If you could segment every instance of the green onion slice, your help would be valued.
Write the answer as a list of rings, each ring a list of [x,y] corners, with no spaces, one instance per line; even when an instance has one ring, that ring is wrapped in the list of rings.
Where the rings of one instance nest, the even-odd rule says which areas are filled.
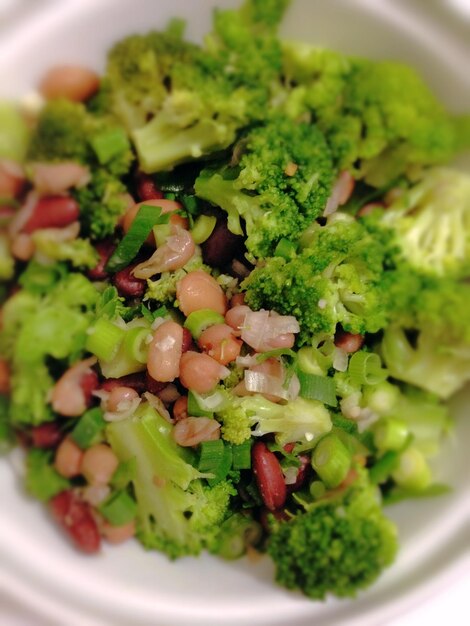
[[[104,501],[105,502],[99,506],[99,511],[112,526],[122,526],[132,521],[136,517],[137,511],[137,505],[134,499],[129,495],[127,491],[117,491]]]
[[[191,313],[187,318],[183,326],[190,331],[192,336],[196,339],[198,339],[204,330],[210,326],[217,324],[221,324],[225,321],[222,315],[211,309],[201,309]]]
[[[95,443],[98,439],[106,424],[104,419],[102,410],[97,407],[89,410],[84,413],[74,427],[71,433],[71,437],[76,444],[82,449],[86,449]]]
[[[111,273],[115,273],[128,266],[138,253],[153,227],[157,224],[166,224],[169,220],[169,214],[161,215],[161,207],[146,205],[142,205],[136,215],[129,230],[119,244],[106,265],[106,270]]]
[[[331,433],[323,437],[316,446],[312,454],[311,464],[314,469],[324,484],[329,488],[334,488],[340,485],[347,475],[351,466],[352,458],[351,453],[338,436]]]
[[[251,468],[251,452],[252,442],[250,438],[241,444],[236,445],[232,445],[232,468],[235,470],[242,470]]]
[[[104,317],[100,317],[90,331],[86,340],[86,349],[97,357],[101,361],[109,361],[114,358],[118,351],[125,334],[125,330],[110,321]]]
[[[308,374],[299,370],[297,374],[300,384],[300,391],[299,395],[303,398],[308,399],[317,400],[330,406],[337,406],[336,389],[335,382],[331,377],[319,376],[315,374]]]
[[[128,330],[125,334],[123,345],[123,349],[128,356],[143,364],[147,364],[149,344],[147,340],[151,331],[148,327],[136,327]]]
[[[353,354],[349,363],[349,371],[351,382],[354,384],[363,385],[361,384],[375,385],[385,381],[388,375],[387,370],[381,367],[381,358],[375,353],[370,353],[361,351]]]
[[[207,240],[212,233],[215,227],[217,221],[215,216],[200,215],[196,220],[192,229],[191,230],[191,235],[195,243],[199,245],[200,244]]]
[[[200,446],[200,454],[198,466],[199,471],[204,472],[209,472],[215,475],[217,474],[224,458],[224,443],[222,439],[207,441],[203,441]]]

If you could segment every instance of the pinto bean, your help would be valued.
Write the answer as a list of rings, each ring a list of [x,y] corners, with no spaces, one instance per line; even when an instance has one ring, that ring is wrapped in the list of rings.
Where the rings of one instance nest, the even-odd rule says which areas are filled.
[[[244,305],[245,303],[245,293],[237,293],[232,296],[230,300],[230,308],[233,308],[237,306]]]
[[[126,407],[134,400],[140,395],[134,390],[130,387],[120,386],[116,386],[111,390],[109,395],[106,401],[106,407],[107,411],[114,412],[121,410],[124,402]]]
[[[198,393],[205,393],[211,391],[228,370],[222,366],[214,359],[208,355],[190,351],[182,355],[180,363],[180,382],[185,388],[190,389]]]
[[[79,219],[80,212],[78,203],[72,197],[60,195],[55,196],[45,196],[38,199],[29,218],[22,228],[22,232],[30,234],[39,229],[50,228],[61,228],[71,224]]]
[[[96,363],[96,358],[93,357],[76,363],[66,371],[56,383],[52,391],[51,397],[52,405],[55,411],[60,414],[69,417],[76,417],[81,415],[90,404],[92,396],[92,391],[98,387],[98,381],[96,375],[90,368]]]
[[[254,444],[252,451],[252,455],[253,471],[260,494],[267,508],[271,511],[281,508],[284,504],[286,499],[287,493],[286,485],[280,464],[275,454],[269,450],[264,442],[259,441]]]
[[[175,425],[172,432],[175,442],[182,446],[187,447],[195,446],[204,441],[216,440],[220,438],[220,424],[215,420],[211,418],[201,417],[194,417],[191,416],[178,421]]]
[[[146,201],[159,199],[163,199],[164,195],[162,191],[158,188],[155,182],[152,177],[148,175],[138,171],[136,178],[136,190],[140,201]]]
[[[242,249],[244,240],[241,236],[233,234],[228,228],[226,218],[219,218],[211,234],[205,242],[201,246],[203,258],[204,262],[212,266],[216,266],[220,267],[226,265],[231,261],[238,251]]]
[[[34,254],[35,250],[35,245],[33,240],[31,236],[27,234],[23,233],[18,233],[12,240],[10,250],[13,256],[17,259],[21,261],[27,261],[31,259]]]
[[[72,478],[80,474],[81,462],[82,462],[83,452],[78,446],[70,437],[64,438],[56,450],[54,465],[58,473],[66,478]]]
[[[47,449],[56,447],[62,439],[63,435],[57,422],[48,422],[32,428],[31,433],[32,443],[33,447]]]
[[[180,396],[178,389],[175,384],[169,383],[170,384],[165,384],[164,388],[157,394],[159,399],[166,405],[170,405],[176,401]]]
[[[58,65],[49,69],[42,79],[39,84],[39,92],[47,99],[51,99],[64,98],[73,101],[81,102],[87,100],[98,91],[100,83],[99,76],[92,70],[86,67],[75,65]]]
[[[169,320],[160,325],[154,332],[152,340],[149,346],[147,365],[148,372],[153,379],[162,382],[170,382],[179,376],[180,370],[180,361],[182,353],[183,333],[183,328],[175,322]]]
[[[193,312],[202,309],[211,309],[223,315],[226,313],[227,303],[226,297],[222,289],[215,279],[206,272],[202,270],[198,270],[190,272],[177,283],[177,298],[179,302],[179,307],[186,317]]]
[[[109,523],[105,521],[101,527],[101,532],[103,536],[109,543],[114,544],[119,544],[124,542],[131,538],[135,535],[135,521],[132,521],[124,525],[118,526],[113,526]]]
[[[127,298],[136,298],[141,297],[144,295],[146,287],[146,281],[134,276],[133,271],[137,264],[132,264],[118,272],[113,276],[112,281],[121,296]]]
[[[364,342],[364,336],[360,334],[352,334],[341,329],[336,331],[334,342],[335,346],[343,350],[348,353],[353,353],[359,350],[362,346]]]
[[[199,347],[210,356],[223,365],[226,365],[234,360],[239,356],[243,342],[235,337],[233,329],[229,326],[225,324],[216,324],[203,331],[198,340]]]
[[[175,421],[179,421],[188,417],[188,396],[180,396],[176,401],[173,407],[172,413]]]
[[[225,319],[226,323],[237,333],[235,334],[240,334],[243,328],[243,326],[247,313],[252,310],[246,305],[240,304],[242,305],[237,305],[226,312]]]
[[[116,247],[111,240],[103,240],[96,244],[95,248],[99,256],[99,261],[96,266],[88,271],[87,274],[88,278],[93,281],[101,281],[106,279],[109,277],[109,273],[105,269],[106,264],[113,253]]]
[[[49,503],[49,507],[54,518],[66,532],[75,544],[77,548],[86,553],[96,553],[100,547],[100,536],[97,524],[93,516],[91,506],[80,499],[76,493],[72,490],[66,490],[61,492],[52,498]]]
[[[105,485],[109,483],[119,464],[119,460],[111,448],[107,445],[103,443],[98,443],[85,450],[82,457],[80,467],[80,473],[85,477],[89,484],[96,485]]]

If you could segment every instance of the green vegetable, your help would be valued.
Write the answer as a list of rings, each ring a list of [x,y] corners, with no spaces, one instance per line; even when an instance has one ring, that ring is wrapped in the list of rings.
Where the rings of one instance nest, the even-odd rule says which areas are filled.
[[[198,465],[198,469],[202,472],[206,472],[216,474],[223,460],[224,454],[224,442],[219,438],[218,440],[206,441],[201,442],[200,449],[200,453]]]
[[[85,412],[80,418],[72,430],[70,435],[73,440],[80,448],[85,449],[98,442],[103,433],[106,423],[103,417],[103,411],[99,408],[92,408]]]
[[[116,354],[122,342],[126,332],[121,328],[104,317],[100,317],[96,322],[94,326],[89,329],[85,347],[90,352],[96,356],[101,360],[108,361],[112,359]]]
[[[43,501],[47,501],[60,492],[70,487],[69,481],[56,472],[53,466],[53,454],[49,451],[33,448],[28,453],[26,460],[26,469],[25,486],[28,493],[37,499]]]
[[[194,338],[198,339],[204,330],[205,330],[210,326],[217,324],[224,324],[224,317],[212,309],[200,309],[189,314],[184,323],[184,327],[189,330]]]
[[[128,231],[120,242],[107,263],[106,270],[111,273],[115,273],[129,265],[136,256],[155,224],[161,224],[168,223],[169,219],[169,215],[161,215],[161,207],[147,205],[141,205]]]
[[[317,400],[331,406],[336,406],[337,403],[334,379],[314,374],[309,374],[299,371],[297,375],[300,383],[300,396],[306,399]]]
[[[122,526],[129,523],[136,518],[137,510],[137,505],[134,499],[129,495],[127,491],[116,491],[99,506],[99,511],[110,524],[114,526]]]
[[[16,162],[21,163],[24,159],[26,153],[29,136],[28,128],[23,118],[14,105],[4,101],[0,103],[0,159],[7,159]]]
[[[397,548],[396,529],[392,522],[385,517],[377,497],[377,490],[367,481],[367,473],[362,470],[357,480],[347,490],[331,499],[321,499],[312,503],[303,503],[299,511],[295,512],[291,521],[272,523],[272,533],[268,545],[268,551],[276,566],[276,580],[289,589],[298,589],[310,598],[323,599],[329,593],[342,597],[354,596],[358,591],[374,582],[384,569],[393,562]]]
[[[252,443],[251,439],[243,442],[243,443],[236,445],[232,445],[232,468],[235,470],[243,470],[251,468],[251,449]]]
[[[0,232],[0,280],[9,280],[13,277],[14,273],[15,265],[15,261],[10,252],[9,247],[8,238],[4,233]]]
[[[352,461],[352,456],[350,452],[337,435],[330,433],[322,438],[316,446],[312,454],[312,466],[324,484],[329,488],[334,488],[341,484],[346,477],[350,469]]]
[[[351,381],[351,383],[360,385],[364,384],[375,385],[384,381],[387,377],[387,371],[381,368],[381,362],[380,357],[376,354],[362,351],[358,351],[351,356],[348,369]]]
[[[192,229],[191,230],[191,235],[193,240],[196,244],[200,244],[207,240],[210,236],[215,227],[217,221],[215,216],[200,215],[196,220]]]

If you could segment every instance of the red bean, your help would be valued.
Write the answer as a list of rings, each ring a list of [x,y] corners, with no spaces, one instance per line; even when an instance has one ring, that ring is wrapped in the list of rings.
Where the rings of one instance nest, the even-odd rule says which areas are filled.
[[[101,281],[107,279],[109,276],[108,272],[105,270],[105,266],[115,249],[115,246],[113,242],[109,240],[104,240],[97,243],[95,247],[99,255],[100,259],[97,265],[93,269],[89,270],[87,274],[89,279],[93,281]]]
[[[32,428],[31,435],[33,447],[47,449],[56,447],[62,439],[63,435],[57,422],[48,422]]]
[[[189,330],[183,327],[182,353],[188,352],[186,351],[190,350],[194,350],[195,347],[193,341],[192,336]]]
[[[167,386],[166,382],[157,381],[151,377],[147,370],[145,374],[145,390],[152,394],[157,395]]]
[[[301,488],[304,484],[310,472],[311,465],[310,458],[306,455],[299,455],[298,459],[300,462],[300,466],[298,469],[297,475],[295,483],[286,486],[287,491],[289,494]]]
[[[335,346],[343,350],[348,353],[353,353],[359,350],[362,346],[364,342],[364,336],[360,334],[352,334],[341,329],[336,331],[334,342]]]
[[[212,266],[222,266],[228,264],[243,246],[243,237],[234,234],[228,229],[226,219],[222,218],[217,220],[216,226],[209,237],[201,246],[203,258],[204,262]]]
[[[10,368],[8,362],[4,359],[0,358],[0,394],[5,395],[9,394],[10,390]]]
[[[188,396],[180,396],[175,402],[172,410],[174,421],[179,421],[188,417]]]
[[[100,388],[108,392],[117,387],[130,387],[140,394],[144,392],[148,389],[145,376],[143,372],[131,374],[118,378],[108,378],[100,384]]]
[[[80,382],[84,395],[85,402],[88,408],[91,406],[93,399],[92,392],[98,389],[99,385],[99,381],[98,376],[95,371],[91,370],[89,372],[85,373]]]
[[[86,553],[95,553],[99,550],[101,541],[97,524],[92,514],[92,510],[89,504],[83,501],[71,490],[67,490],[58,494],[51,499],[49,503],[50,509],[53,516],[66,532],[75,544],[77,548]]]
[[[112,280],[120,295],[127,298],[132,297],[134,298],[143,296],[146,288],[146,281],[135,277],[132,273],[137,264],[132,264],[115,274]]]
[[[136,177],[136,187],[138,198],[142,201],[164,198],[164,194],[156,185],[152,177],[141,172],[139,172]]]
[[[50,228],[59,228],[64,227],[78,220],[80,214],[79,205],[73,198],[66,196],[46,196],[39,199],[34,207],[31,215],[26,223],[22,228],[22,232],[29,234],[39,229]]]
[[[287,491],[283,473],[279,462],[275,454],[268,449],[265,443],[258,441],[253,445],[252,454],[253,470],[257,484],[259,490],[264,503],[269,510],[273,511],[280,508],[284,505],[287,495]]]

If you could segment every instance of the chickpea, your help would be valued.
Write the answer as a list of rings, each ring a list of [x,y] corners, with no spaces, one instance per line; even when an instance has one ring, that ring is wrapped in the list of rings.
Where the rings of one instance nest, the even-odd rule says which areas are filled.
[[[211,309],[223,315],[225,314],[227,307],[227,302],[226,297],[222,289],[215,279],[203,270],[198,270],[190,272],[177,283],[177,295],[180,309],[186,317],[193,312],[202,309]]]
[[[106,401],[106,407],[107,411],[112,412],[117,412],[124,409],[128,408],[131,402],[137,398],[138,398],[138,394],[133,388],[123,386],[113,387]]]
[[[240,353],[243,342],[235,337],[233,329],[229,326],[225,324],[216,324],[203,331],[198,341],[199,347],[203,350],[210,356],[223,365],[225,365],[236,359]]]
[[[183,386],[198,393],[205,393],[211,391],[223,376],[224,372],[224,368],[214,359],[208,355],[190,351],[182,355],[180,365],[180,381]]]
[[[85,451],[81,460],[80,471],[89,483],[93,485],[107,485],[111,479],[119,464],[118,459],[110,447],[104,443],[100,443],[92,446]]]
[[[149,348],[147,364],[148,372],[153,379],[162,382],[170,382],[179,376],[180,370],[180,361],[182,353],[183,333],[183,328],[175,322],[171,321],[166,321],[157,328],[154,333]]]
[[[83,451],[78,446],[70,437],[66,437],[57,448],[55,457],[54,466],[58,473],[66,478],[72,478],[79,475],[83,456]]]
[[[95,72],[88,68],[81,66],[67,65],[52,67],[45,75],[42,79],[39,85],[39,90],[43,96],[47,99],[65,98],[69,100],[80,102],[89,99],[99,89],[100,81],[99,77]]]

